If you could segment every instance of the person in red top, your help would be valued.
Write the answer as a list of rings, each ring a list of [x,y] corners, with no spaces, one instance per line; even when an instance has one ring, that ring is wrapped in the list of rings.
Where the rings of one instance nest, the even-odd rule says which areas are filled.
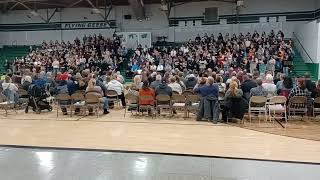
[[[152,96],[153,98],[153,100],[140,100],[139,103],[141,105],[154,105],[155,101],[155,92],[151,87],[150,89],[149,83],[148,81],[144,81],[143,84],[142,88],[139,90],[139,94],[140,98],[142,96]]]

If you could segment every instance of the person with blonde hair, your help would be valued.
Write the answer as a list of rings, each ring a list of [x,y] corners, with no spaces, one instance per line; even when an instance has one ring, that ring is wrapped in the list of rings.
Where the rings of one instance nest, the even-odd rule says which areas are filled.
[[[101,87],[96,85],[96,80],[93,78],[91,78],[88,83],[88,87],[86,89],[86,94],[92,94],[98,96],[99,99],[101,103],[103,103],[104,114],[109,114],[108,107],[109,109],[108,104],[108,99],[106,97],[102,97],[104,96],[104,92],[102,91]],[[89,109],[90,114],[92,114],[92,108],[91,110]]]
[[[232,98],[241,98],[243,95],[243,91],[240,89],[239,88],[238,83],[235,81],[231,81],[230,86],[229,84],[229,89],[227,91],[225,95],[225,99]]]
[[[133,83],[137,89],[141,89],[143,82],[142,84],[141,76],[140,75],[136,75],[133,80]]]
[[[240,120],[244,118],[243,117],[245,113],[247,105],[247,101],[243,98],[243,93],[242,89],[239,88],[238,82],[234,81],[231,81],[228,89],[225,95],[224,104],[222,107],[222,120],[225,121],[230,120],[228,121],[233,121],[232,117],[233,118],[240,119]]]

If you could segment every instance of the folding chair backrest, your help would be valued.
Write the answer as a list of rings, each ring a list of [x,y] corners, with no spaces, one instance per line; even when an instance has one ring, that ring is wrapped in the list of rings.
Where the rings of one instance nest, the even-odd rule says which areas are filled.
[[[153,105],[155,101],[153,97],[154,96],[150,96],[146,95],[147,96],[139,96],[139,100],[140,102],[143,101],[147,101],[152,102]],[[140,105],[141,107],[141,104]]]
[[[156,98],[157,101],[162,102],[170,101],[171,100],[169,95],[165,95],[159,94],[161,95],[157,95]]]
[[[314,104],[320,104],[320,97],[318,97],[314,99]]]
[[[250,106],[256,106],[254,105],[264,106],[266,104],[267,100],[267,98],[263,96],[252,96],[250,99]]]
[[[80,92],[76,93],[75,93],[71,95],[71,99],[74,101],[84,101],[85,99],[84,95]]]
[[[284,96],[273,96],[272,98],[271,96],[270,103],[277,104],[286,104],[287,100],[288,99]]]
[[[83,95],[84,97],[85,93],[85,90],[78,90],[74,93],[78,93]]]
[[[172,94],[175,95],[179,95],[179,93],[175,91],[172,91]]]
[[[117,97],[118,95],[116,91],[114,90],[106,90],[106,94],[105,92],[106,96],[111,97]]]
[[[185,96],[181,95],[174,95],[176,94],[172,95],[172,101],[175,102],[185,102],[186,101]]]
[[[146,95],[144,96],[139,96],[139,100],[148,101],[154,101],[154,100],[153,96]]]
[[[91,93],[89,93],[85,95],[85,100],[87,104],[96,104],[100,102],[99,99],[100,98],[96,95]]]
[[[303,96],[293,96],[295,97],[291,97],[289,100],[289,105],[292,106],[298,105],[299,107],[304,106],[307,104],[307,97]]]
[[[194,95],[194,92],[191,90],[186,90],[181,94],[185,96],[191,95]]]
[[[67,101],[71,100],[71,96],[69,94],[63,93],[62,94],[58,94],[56,97],[56,99],[58,102],[63,101]]]
[[[139,98],[130,93],[129,93],[125,95],[125,99],[131,103],[137,103],[138,99]]]
[[[200,101],[200,97],[197,95],[190,95],[186,97],[187,101],[190,101],[192,103],[196,103]]]

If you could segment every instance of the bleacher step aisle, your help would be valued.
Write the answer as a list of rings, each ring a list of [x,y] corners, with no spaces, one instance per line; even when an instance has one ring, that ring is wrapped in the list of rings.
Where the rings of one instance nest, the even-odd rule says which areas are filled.
[[[315,67],[313,66],[318,66],[318,64],[306,63],[305,62],[303,59],[303,58],[297,49],[294,49],[295,55],[293,62],[293,71],[289,74],[291,78],[292,77],[302,76],[307,72],[309,72],[313,81],[316,81],[317,79],[317,70],[315,70],[319,67]]]

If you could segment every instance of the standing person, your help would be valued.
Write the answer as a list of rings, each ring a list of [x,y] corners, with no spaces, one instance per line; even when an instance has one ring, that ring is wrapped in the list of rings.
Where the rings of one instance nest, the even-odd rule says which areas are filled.
[[[53,63],[52,61],[53,72],[55,75],[59,72],[60,64],[60,62],[56,59],[54,59]]]

